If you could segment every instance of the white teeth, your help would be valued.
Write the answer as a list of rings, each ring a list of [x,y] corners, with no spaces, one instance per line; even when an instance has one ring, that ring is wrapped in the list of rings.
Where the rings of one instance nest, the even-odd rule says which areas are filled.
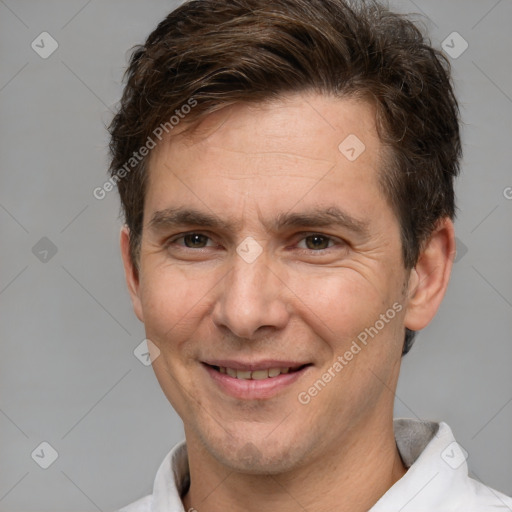
[[[275,368],[260,370],[253,371],[237,370],[230,368],[222,367],[218,367],[220,373],[229,375],[231,377],[243,380],[261,380],[276,377],[281,374],[289,373],[290,368]]]

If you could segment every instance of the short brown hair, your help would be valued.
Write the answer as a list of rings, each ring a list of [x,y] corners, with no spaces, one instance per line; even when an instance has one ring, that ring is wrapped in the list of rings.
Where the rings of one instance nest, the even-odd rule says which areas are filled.
[[[148,37],[145,43],[134,48],[126,75],[126,83],[119,109],[110,126],[111,175],[117,183],[126,222],[130,230],[130,250],[133,263],[138,268],[142,231],[147,165],[147,157],[136,160],[128,171],[126,164],[154,135],[160,125],[172,130],[171,118],[193,99],[195,108],[189,108],[184,122],[192,126],[213,111],[236,102],[260,102],[277,98],[286,93],[311,91],[329,95],[364,98],[375,104],[377,131],[390,156],[380,170],[379,179],[384,193],[400,223],[404,267],[410,269],[416,264],[422,246],[442,217],[455,218],[454,177],[458,175],[461,152],[458,105],[452,88],[449,63],[408,17],[391,12],[377,1],[322,0],[189,0],[169,14]],[[412,331],[407,330],[403,354],[409,350],[414,337]]]

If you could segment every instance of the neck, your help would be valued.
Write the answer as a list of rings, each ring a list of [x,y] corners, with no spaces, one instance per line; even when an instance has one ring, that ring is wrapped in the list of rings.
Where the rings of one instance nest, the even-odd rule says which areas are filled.
[[[392,417],[385,422],[375,417],[364,419],[359,426],[341,434],[335,447],[330,446],[305,465],[283,474],[273,475],[258,475],[234,472],[217,461],[201,446],[198,439],[187,435],[187,443],[191,481],[190,489],[183,498],[185,510],[217,512],[228,510],[235,512],[255,512],[271,508],[283,512],[295,512],[299,510],[336,510],[340,512],[367,512],[389,488],[407,472],[395,444]]]

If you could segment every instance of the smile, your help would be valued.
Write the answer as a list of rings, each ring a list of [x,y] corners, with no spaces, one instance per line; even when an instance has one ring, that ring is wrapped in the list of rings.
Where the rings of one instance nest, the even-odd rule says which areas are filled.
[[[213,366],[213,368],[222,374],[226,374],[234,378],[248,380],[260,380],[277,377],[281,374],[285,374],[299,370],[306,365],[297,368],[285,367],[262,369],[253,371],[241,370],[237,370],[233,368],[225,367]]]
[[[307,372],[312,365],[307,364],[288,366],[283,366],[271,365],[265,368],[260,365],[251,369],[247,368],[234,368],[230,366],[216,365],[204,363],[202,365],[206,370],[212,382],[224,393],[238,399],[250,400],[259,399],[269,399],[296,381]]]

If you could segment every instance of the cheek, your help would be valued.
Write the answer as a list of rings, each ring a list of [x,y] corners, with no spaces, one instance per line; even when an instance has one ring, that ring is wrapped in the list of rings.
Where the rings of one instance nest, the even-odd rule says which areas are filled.
[[[208,306],[208,291],[211,287],[209,277],[206,275],[192,279],[181,272],[171,269],[164,269],[147,274],[149,278],[141,280],[141,297],[144,313],[146,332],[149,338],[154,337],[156,342],[165,342],[174,341],[173,346],[177,346],[188,338],[198,327],[205,310]]]
[[[327,275],[296,276],[293,283],[290,287],[298,298],[297,304],[318,326],[328,337],[339,336],[344,340],[349,337],[355,337],[363,329],[369,325],[373,325],[378,318],[380,313],[384,313],[392,304],[390,290],[386,288],[377,280],[373,281],[348,268],[338,268]]]

